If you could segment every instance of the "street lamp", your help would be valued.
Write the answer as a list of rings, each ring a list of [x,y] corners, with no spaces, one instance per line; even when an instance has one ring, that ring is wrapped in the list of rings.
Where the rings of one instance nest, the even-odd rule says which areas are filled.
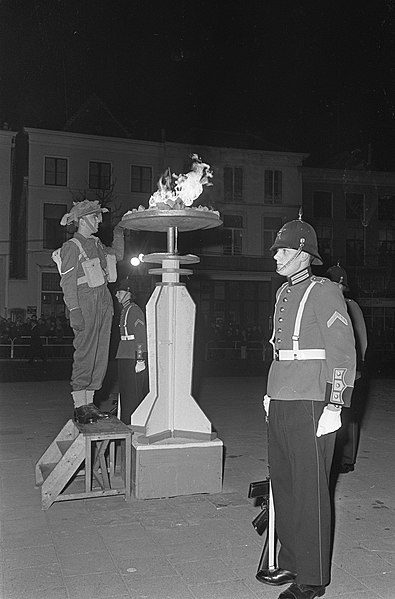
[[[137,267],[143,262],[144,254],[140,253],[138,256],[134,256],[130,259],[130,263],[133,267]]]

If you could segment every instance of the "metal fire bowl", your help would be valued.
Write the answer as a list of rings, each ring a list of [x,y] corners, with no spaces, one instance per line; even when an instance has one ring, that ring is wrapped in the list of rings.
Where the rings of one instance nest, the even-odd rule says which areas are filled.
[[[166,232],[170,227],[175,227],[180,231],[188,231],[213,228],[220,226],[222,222],[218,215],[211,211],[205,211],[192,208],[178,210],[149,210],[139,211],[128,214],[121,219],[119,225],[125,228],[135,230]]]

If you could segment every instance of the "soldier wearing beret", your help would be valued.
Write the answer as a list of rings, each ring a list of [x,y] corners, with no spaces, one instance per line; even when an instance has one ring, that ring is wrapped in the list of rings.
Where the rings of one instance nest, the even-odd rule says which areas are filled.
[[[111,327],[113,315],[113,302],[106,283],[116,281],[116,261],[122,260],[124,251],[124,236],[123,229],[117,225],[114,229],[114,238],[112,247],[105,247],[96,235],[103,212],[107,212],[107,208],[101,208],[98,201],[85,201],[74,203],[70,212],[65,214],[61,221],[62,225],[76,224],[77,230],[72,238],[65,242],[60,249],[53,253],[53,258],[57,264],[61,277],[60,285],[63,291],[65,303],[70,313],[70,324],[74,333],[74,349],[71,382],[75,421],[84,424],[94,422],[106,416],[93,403],[94,392],[100,389],[107,369]]]
[[[259,581],[276,586],[291,582],[289,587],[279,595],[279,599],[311,599],[322,596],[330,580],[331,538],[331,506],[329,488],[329,478],[336,436],[335,431],[340,428],[342,408],[349,406],[354,383],[356,360],[353,330],[342,293],[327,278],[312,276],[311,264],[322,264],[314,229],[300,218],[287,223],[279,231],[272,247],[277,273],[287,278],[277,292],[274,313],[272,342],[274,358],[269,371],[264,405],[268,423],[268,447],[269,465],[276,517],[276,531],[281,545],[278,557],[279,569],[259,572]]]
[[[120,318],[120,339],[117,353],[119,390],[120,400],[120,420],[130,426],[131,416],[148,391],[148,381],[145,357],[147,349],[146,323],[144,314],[141,308],[135,303],[129,280],[125,279],[118,284],[116,296],[122,307]]]

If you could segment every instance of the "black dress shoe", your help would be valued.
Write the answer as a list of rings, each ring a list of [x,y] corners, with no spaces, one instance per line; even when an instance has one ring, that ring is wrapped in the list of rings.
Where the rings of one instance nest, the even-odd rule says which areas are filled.
[[[112,415],[108,412],[103,412],[99,410],[95,404],[91,403],[86,405],[86,407],[90,409],[92,413],[96,415],[96,421],[101,419],[105,419],[110,417]]]
[[[284,591],[279,595],[278,599],[312,599],[323,596],[325,592],[325,586],[318,586],[299,584],[293,583],[289,588]]]
[[[76,423],[83,424],[91,424],[97,422],[98,418],[97,414],[92,410],[89,405],[84,405],[74,409],[74,419]]]
[[[354,470],[354,464],[350,463],[345,463],[340,465],[339,471],[340,473],[344,473],[353,472]]]
[[[289,584],[295,580],[296,574],[284,569],[278,568],[273,570],[267,569],[258,571],[256,575],[257,580],[265,584],[276,586],[280,586],[284,584]]]

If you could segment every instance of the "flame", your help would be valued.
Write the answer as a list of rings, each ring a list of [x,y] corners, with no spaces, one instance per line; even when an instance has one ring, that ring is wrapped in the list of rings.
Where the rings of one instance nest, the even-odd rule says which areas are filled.
[[[213,175],[209,164],[202,162],[196,153],[191,155],[192,163],[191,171],[186,174],[172,175],[169,167],[161,176],[157,184],[158,188],[156,192],[150,197],[149,204],[151,208],[177,208],[181,209],[187,206],[191,206],[196,199],[202,194],[204,185],[210,186],[212,184],[210,180]]]

